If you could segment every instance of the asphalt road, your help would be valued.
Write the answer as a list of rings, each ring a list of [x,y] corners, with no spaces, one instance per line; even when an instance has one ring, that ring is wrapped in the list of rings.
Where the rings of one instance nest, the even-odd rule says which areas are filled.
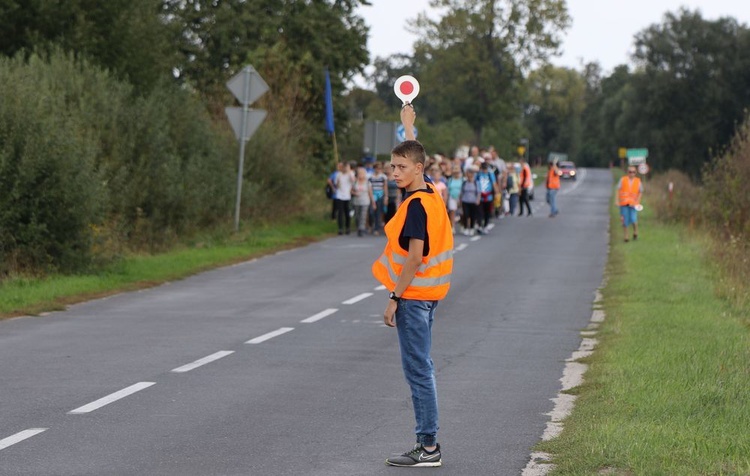
[[[381,325],[387,294],[370,275],[370,264],[381,252],[384,238],[351,235],[336,238],[154,288],[73,306],[65,312],[0,321],[0,475],[9,475],[348,475],[394,474],[404,469],[386,467],[384,459],[412,447],[414,425],[408,388],[402,374],[395,330]],[[473,238],[457,235],[452,291],[438,309],[432,342],[440,403],[440,439],[443,449],[443,475],[518,475],[525,466],[532,446],[539,441],[558,390],[565,360],[578,347],[606,261],[609,194],[613,183],[608,170],[588,169],[577,182],[564,182],[558,199],[561,215],[550,220],[542,188],[537,191],[535,216],[499,219],[489,235]]]

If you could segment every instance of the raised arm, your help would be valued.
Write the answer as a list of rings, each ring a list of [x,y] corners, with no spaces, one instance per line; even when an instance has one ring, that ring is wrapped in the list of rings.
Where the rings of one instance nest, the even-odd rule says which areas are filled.
[[[405,134],[406,140],[415,140],[416,138],[414,135],[414,124],[416,116],[416,113],[413,106],[411,104],[407,104],[402,107],[400,115],[402,124],[405,129]]]

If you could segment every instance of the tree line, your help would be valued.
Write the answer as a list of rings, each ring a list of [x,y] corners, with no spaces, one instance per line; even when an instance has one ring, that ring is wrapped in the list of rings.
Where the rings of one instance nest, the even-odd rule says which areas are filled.
[[[366,47],[369,30],[359,12],[371,3],[367,0],[75,0],[63,2],[0,2],[0,262],[0,277],[19,272],[80,271],[111,261],[131,250],[160,251],[201,232],[221,229],[231,221],[238,146],[224,118],[224,108],[235,101],[224,84],[246,64],[252,64],[272,89],[254,105],[270,112],[247,149],[242,208],[244,221],[291,216],[311,210],[323,198],[322,183],[333,162],[333,145],[324,128],[324,69],[331,71],[336,129],[341,161],[362,158],[363,123],[368,120],[397,120],[400,105],[391,88],[401,74],[415,75],[423,86],[417,102],[419,137],[431,151],[449,154],[460,144],[494,145],[506,159],[514,156],[521,137],[529,140],[530,156],[544,158],[550,152],[564,152],[582,165],[604,166],[617,157],[619,147],[647,147],[650,165],[659,171],[677,167],[697,178],[704,164],[728,143],[750,100],[750,32],[733,18],[705,20],[698,11],[678,10],[635,36],[634,66],[621,65],[605,75],[596,62],[568,69],[550,65],[571,22],[564,0],[431,0],[438,18],[421,15],[409,23],[418,36],[411,53],[371,60]],[[353,87],[357,74],[366,77],[369,88]]]
[[[545,159],[550,152],[566,153],[583,166],[606,166],[618,159],[619,148],[649,148],[649,164],[657,171],[675,168],[698,178],[704,164],[728,145],[750,102],[750,29],[733,18],[704,19],[699,11],[684,9],[665,13],[661,23],[654,24],[635,35],[633,65],[619,65],[606,75],[598,63],[581,64],[579,68],[554,67],[547,60],[559,50],[560,37],[570,20],[562,2],[465,1],[439,0],[431,4],[445,12],[439,21],[420,16],[414,24],[420,36],[412,54],[375,59],[374,93],[352,92],[351,108],[367,118],[397,106],[390,89],[394,77],[408,72],[423,80],[418,105],[425,143],[450,154],[457,143],[494,144],[505,157],[514,157],[520,138],[529,138],[530,156]]]

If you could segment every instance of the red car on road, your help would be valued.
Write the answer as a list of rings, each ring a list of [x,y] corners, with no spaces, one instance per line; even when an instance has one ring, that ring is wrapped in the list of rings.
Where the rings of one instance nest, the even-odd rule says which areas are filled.
[[[562,179],[568,179],[577,180],[577,172],[575,163],[571,161],[561,161],[558,165],[560,172],[559,174]]]

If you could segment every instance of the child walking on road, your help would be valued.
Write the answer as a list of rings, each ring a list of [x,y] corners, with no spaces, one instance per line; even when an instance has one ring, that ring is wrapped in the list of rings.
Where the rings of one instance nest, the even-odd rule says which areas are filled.
[[[370,208],[375,206],[376,203],[373,196],[373,189],[372,184],[368,179],[366,169],[358,166],[355,184],[352,190],[355,219],[357,226],[357,233],[359,237],[363,236],[366,230],[368,214]]]
[[[433,362],[430,356],[432,324],[438,301],[444,298],[448,292],[453,263],[453,234],[444,202],[433,185],[426,183],[423,175],[426,158],[424,147],[414,139],[413,126],[416,115],[412,106],[408,104],[401,110],[401,117],[408,139],[394,148],[391,157],[393,176],[399,187],[406,191],[403,201],[384,229],[387,241],[383,254],[372,266],[373,275],[390,291],[388,303],[384,312],[384,321],[387,326],[397,328],[404,375],[410,387],[416,422],[416,444],[411,450],[386,460],[387,465],[407,467],[434,467],[442,465],[440,446],[437,439],[438,425],[437,396]]]

